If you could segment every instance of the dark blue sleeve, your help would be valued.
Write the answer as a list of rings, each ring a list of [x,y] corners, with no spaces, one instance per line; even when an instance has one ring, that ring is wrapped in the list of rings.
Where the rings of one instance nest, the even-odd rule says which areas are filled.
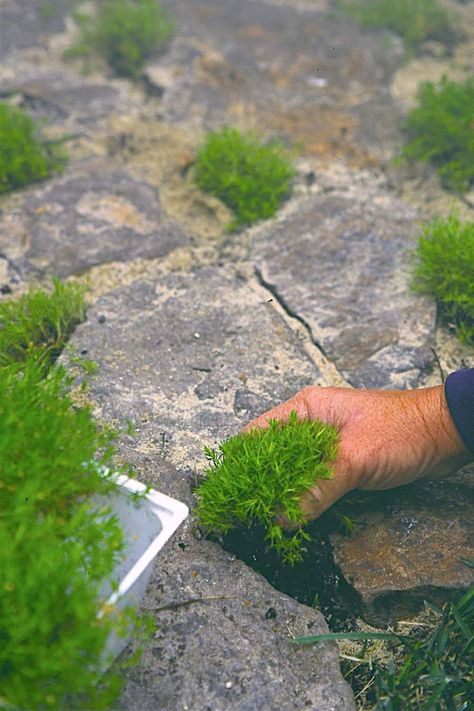
[[[461,438],[469,451],[474,452],[474,368],[457,371],[448,376],[445,382],[445,393],[447,402],[452,418]]]

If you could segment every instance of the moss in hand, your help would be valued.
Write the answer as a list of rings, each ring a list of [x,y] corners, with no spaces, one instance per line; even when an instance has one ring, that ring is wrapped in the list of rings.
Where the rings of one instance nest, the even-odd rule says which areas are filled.
[[[267,429],[253,429],[221,443],[218,450],[206,448],[205,453],[211,465],[205,470],[205,478],[197,490],[198,502],[196,512],[201,523],[209,532],[224,533],[240,525],[249,526],[254,522],[260,522],[267,528],[267,540],[282,556],[286,562],[293,564],[301,560],[303,542],[311,540],[309,534],[302,529],[305,519],[300,503],[302,493],[314,485],[318,480],[331,478],[331,464],[335,459],[339,434],[334,427],[317,421],[298,420],[296,412],[292,412],[287,423],[270,420]],[[286,533],[277,521],[281,516],[294,526],[299,526],[295,532]]]
[[[454,212],[447,218],[436,218],[425,226],[419,238],[415,259],[413,282],[413,288],[417,291],[430,294],[436,299],[442,320],[449,325],[453,325],[462,341],[473,344],[474,340],[474,223],[462,222]]]
[[[55,144],[39,141],[36,124],[31,117],[23,111],[4,102],[0,102],[0,193],[6,193],[23,187],[33,182],[45,179],[53,172],[62,169],[66,159],[65,153]]]
[[[280,205],[290,194],[292,181],[295,175],[295,170],[283,146],[277,141],[264,146],[253,134],[244,134],[233,128],[226,127],[218,131],[209,133],[202,147],[198,152],[194,175],[194,180],[199,188],[221,199],[235,214],[235,220],[228,228],[233,230],[261,219],[272,217]]]

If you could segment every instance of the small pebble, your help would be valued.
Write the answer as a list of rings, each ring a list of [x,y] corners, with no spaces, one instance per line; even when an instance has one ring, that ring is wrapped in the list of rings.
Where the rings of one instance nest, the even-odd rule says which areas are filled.
[[[277,617],[277,612],[274,607],[270,607],[265,614],[265,617],[267,620],[274,619]]]
[[[191,530],[191,532],[193,536],[196,540],[202,540],[203,536],[201,529],[200,530],[199,526],[194,526]]]
[[[106,322],[106,316],[104,315],[99,315],[97,320],[98,320],[99,324],[100,322],[101,324]]]
[[[200,338],[200,334],[197,332],[196,332],[193,334],[196,339],[199,339]]]
[[[233,684],[233,682],[231,681],[229,681],[225,683],[225,687],[228,689],[232,688]]]

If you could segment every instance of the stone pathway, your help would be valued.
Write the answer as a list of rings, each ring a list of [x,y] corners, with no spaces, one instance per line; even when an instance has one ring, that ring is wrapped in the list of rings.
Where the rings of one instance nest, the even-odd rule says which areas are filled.
[[[363,32],[349,21],[330,14],[325,0],[171,0],[167,3],[176,15],[179,30],[168,51],[147,66],[146,80],[139,87],[110,77],[100,65],[89,77],[60,59],[71,37],[70,0],[62,0],[49,18],[33,0],[0,0],[0,92],[48,123],[45,129],[52,138],[66,134],[71,159],[63,175],[1,199],[0,210],[0,285],[17,291],[33,280],[56,276],[89,279],[91,307],[71,342],[100,366],[88,393],[99,418],[122,425],[129,417],[137,426],[136,436],[122,440],[119,455],[134,465],[139,479],[193,506],[192,485],[204,465],[202,449],[236,432],[251,418],[309,384],[404,388],[441,382],[440,370],[474,365],[474,354],[437,326],[434,303],[409,291],[409,262],[421,219],[452,199],[436,185],[432,204],[425,201],[433,176],[418,176],[421,187],[408,206],[396,193],[413,194],[386,163],[401,143],[399,123],[405,107],[399,94],[402,50],[399,41]],[[355,709],[354,699],[340,672],[336,647],[328,642],[312,648],[295,648],[291,636],[328,630],[320,611],[296,602],[215,543],[204,541],[192,515],[160,555],[144,605],[155,610],[158,628],[138,667],[130,671],[117,709],[278,711]],[[335,560],[360,599],[365,618],[382,624],[412,612],[424,595],[438,600],[473,583],[471,572],[457,561],[460,554],[473,558],[473,473],[465,472],[443,484],[419,486],[418,497],[411,492],[361,503],[361,527],[351,539],[332,535]],[[274,219],[232,236],[225,233],[230,211],[192,186],[189,168],[204,131],[225,124],[254,129],[302,146],[293,196]],[[458,203],[463,215],[473,219],[468,205]],[[203,600],[180,608],[176,603],[196,598]]]

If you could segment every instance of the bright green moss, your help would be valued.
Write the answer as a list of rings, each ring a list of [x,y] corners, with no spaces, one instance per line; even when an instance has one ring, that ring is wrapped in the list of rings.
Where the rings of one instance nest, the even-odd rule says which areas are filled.
[[[352,16],[365,27],[372,29],[385,29],[390,30],[402,37],[408,50],[414,50],[418,45],[427,40],[436,40],[451,46],[456,39],[455,19],[451,13],[447,12],[437,0],[336,0],[336,6]]]
[[[194,179],[199,188],[219,198],[234,211],[236,220],[228,229],[235,229],[260,219],[273,217],[282,201],[290,195],[292,181],[295,175],[295,170],[281,143],[261,144],[253,134],[242,134],[238,130],[226,127],[218,131],[208,134],[202,147],[198,152],[194,175]]]
[[[87,464],[94,459],[100,466],[111,465],[111,436],[99,431],[88,409],[74,407],[67,394],[69,380],[61,369],[53,369],[45,379],[44,370],[31,357],[20,366],[16,364],[0,368],[0,706],[11,704],[14,709],[61,709],[107,708],[111,692],[119,680],[114,678],[99,691],[94,688],[100,676],[101,659],[108,635],[112,630],[123,633],[126,620],[116,613],[98,618],[101,586],[110,576],[123,548],[123,536],[117,520],[105,509],[95,510],[90,497],[94,494],[106,494],[114,485],[98,473],[98,467]]]
[[[65,154],[55,146],[39,141],[37,128],[32,118],[23,111],[0,101],[0,193],[9,192],[27,185],[33,182],[45,179],[53,172],[61,169],[65,161]]]
[[[217,451],[206,447],[205,452],[211,464],[206,471],[203,481],[197,490],[198,504],[196,510],[199,520],[209,532],[224,533],[238,526],[249,526],[254,522],[260,522],[266,527],[268,542],[290,563],[295,563],[302,559],[302,543],[311,539],[301,528],[288,535],[274,519],[280,515],[296,526],[302,526],[306,521],[300,505],[300,496],[320,479],[327,479],[331,477],[330,465],[336,454],[338,435],[333,427],[317,421],[298,420],[296,413],[292,413],[286,424],[270,420],[268,429],[254,429],[222,442]]]
[[[438,218],[426,225],[418,241],[414,271],[413,286],[417,291],[430,294],[436,299],[441,317],[444,323],[455,327],[460,338],[467,343],[474,343],[474,223],[462,222],[456,214],[452,214],[447,218]]]
[[[116,75],[136,79],[140,78],[146,60],[164,47],[174,32],[175,23],[169,11],[156,0],[106,0],[98,5],[96,15],[92,17],[84,14],[75,14],[80,26],[80,37],[77,43],[64,53],[66,58],[85,57],[96,52],[105,58],[109,66]]]
[[[49,291],[39,288],[32,287],[19,298],[0,301],[0,367],[22,362],[32,356],[48,370],[58,356],[74,329],[85,318],[84,288],[78,284],[62,284],[57,278],[53,283],[53,289]]]
[[[52,366],[75,326],[84,319],[84,289],[76,284],[65,285],[55,279],[52,291],[33,288],[18,298],[0,304],[0,707],[17,711],[107,709],[121,687],[122,675],[116,666],[104,679],[101,674],[108,661],[104,655],[108,636],[129,634],[131,626],[139,622],[139,634],[147,635],[151,626],[148,618],[139,621],[133,608],[121,610],[104,607],[104,583],[114,586],[113,570],[123,554],[124,542],[119,522],[108,507],[97,503],[95,496],[106,497],[117,488],[107,471],[126,471],[113,465],[115,432],[97,426],[88,407],[79,407],[68,395],[73,379],[61,368]]]
[[[447,188],[461,192],[469,190],[474,184],[474,78],[470,77],[465,82],[455,82],[444,77],[438,86],[430,82],[421,84],[418,95],[418,105],[409,114],[403,126],[409,140],[402,152],[406,158],[430,162],[434,165],[443,183]]]

